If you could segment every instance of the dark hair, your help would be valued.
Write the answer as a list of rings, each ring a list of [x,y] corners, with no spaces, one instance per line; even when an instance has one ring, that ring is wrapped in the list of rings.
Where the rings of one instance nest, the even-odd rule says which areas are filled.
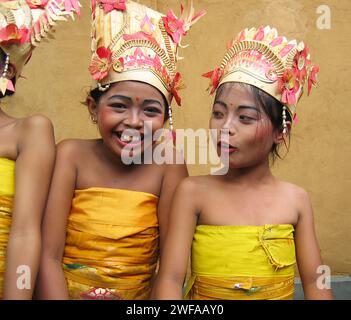
[[[6,57],[7,59],[7,54],[4,52],[2,48],[0,48],[0,55],[1,73],[4,68]],[[0,92],[0,98],[4,98],[6,96],[11,96],[15,93],[14,92],[7,90],[6,90],[5,94],[2,94],[2,92]],[[11,79],[10,79],[12,82],[14,87],[15,87],[16,81],[16,76],[15,76]]]
[[[98,104],[101,98],[109,89],[106,91],[101,91],[97,88],[92,90],[88,93],[88,96],[91,96],[95,102],[97,104]],[[168,120],[169,116],[169,106],[167,101],[163,94],[159,91],[161,93],[165,107],[166,108],[165,111],[164,122],[166,122]]]
[[[257,105],[261,107],[272,123],[273,129],[282,132],[283,128],[283,120],[282,116],[283,108],[283,104],[279,101],[268,94],[264,91],[252,85],[244,83],[237,83],[242,86],[250,88],[254,99]],[[279,153],[279,144],[273,143],[270,153],[271,154],[273,163],[278,158],[282,159]],[[217,89],[216,98],[220,95],[224,88],[225,83]],[[288,139],[288,143],[284,142],[284,143],[288,152],[290,143],[290,130],[289,132]],[[290,114],[286,112],[287,117],[286,121],[292,121]],[[237,82],[232,82],[229,84],[233,84]]]

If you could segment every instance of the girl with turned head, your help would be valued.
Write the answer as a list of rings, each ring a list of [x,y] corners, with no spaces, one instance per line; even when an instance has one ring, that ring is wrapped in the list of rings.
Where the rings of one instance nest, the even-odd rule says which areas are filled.
[[[294,292],[294,267],[297,262],[306,299],[331,299],[331,292],[317,286],[317,269],[322,263],[315,232],[311,202],[307,193],[300,187],[276,178],[271,172],[270,158],[278,158],[280,146],[288,146],[292,122],[296,115],[296,106],[305,86],[309,93],[316,80],[317,67],[312,64],[307,46],[303,42],[289,41],[278,34],[276,29],[268,27],[244,29],[231,44],[220,66],[213,71],[204,75],[211,80],[211,93],[216,93],[209,127],[214,130],[218,155],[227,163],[228,173],[220,175],[187,178],[179,186],[175,194],[171,214],[169,232],[161,259],[160,271],[155,291],[157,299],[180,299],[189,256],[191,251],[191,274],[185,289],[185,299],[292,299]]]
[[[40,276],[40,299],[148,299],[157,263],[159,250],[163,251],[163,240],[167,232],[168,212],[173,192],[180,181],[187,176],[186,164],[129,163],[125,158],[137,158],[156,147],[156,143],[149,137],[164,126],[167,119],[171,117],[170,104],[174,96],[179,104],[180,75],[176,71],[177,51],[181,38],[202,14],[195,16],[184,13],[178,20],[171,11],[165,16],[140,4],[130,1],[108,4],[102,1],[92,1],[92,46],[93,54],[89,69],[95,81],[87,102],[91,119],[98,127],[101,138],[90,140],[67,140],[59,143],[53,180],[44,221],[43,252]],[[175,28],[169,26],[176,21]]]
[[[42,213],[45,206],[54,163],[55,147],[53,128],[50,120],[41,115],[35,115],[22,118],[14,118],[3,111],[3,99],[14,94],[16,83],[22,72],[23,67],[31,57],[33,50],[52,27],[53,22],[71,14],[71,10],[66,11],[65,3],[61,0],[49,0],[42,4],[37,1],[1,1],[0,6],[0,154],[0,298],[9,299],[31,299],[39,265],[41,245],[41,234],[40,230]],[[72,11],[79,10],[78,1],[71,0]],[[10,98],[8,104],[11,109],[20,106],[14,106]]]

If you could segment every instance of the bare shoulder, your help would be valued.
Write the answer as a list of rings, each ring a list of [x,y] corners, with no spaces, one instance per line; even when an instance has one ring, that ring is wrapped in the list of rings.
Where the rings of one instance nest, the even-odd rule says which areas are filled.
[[[303,188],[295,184],[289,182],[283,181],[278,181],[279,185],[279,187],[285,194],[285,192],[290,194],[290,195],[298,200],[305,200],[309,199],[309,196],[307,191]]]
[[[62,158],[74,160],[79,160],[79,158],[81,158],[92,149],[93,141],[95,140],[73,139],[67,139],[63,140],[57,144],[57,157]]]
[[[279,181],[280,187],[283,193],[283,196],[287,199],[289,203],[292,203],[296,205],[296,208],[299,214],[300,215],[307,212],[311,212],[311,200],[309,195],[307,191],[303,188],[297,185],[287,182],[283,181]]]
[[[51,158],[52,159],[54,158],[55,150],[55,144],[54,129],[52,124],[50,120],[46,117],[42,115],[36,115],[21,119],[16,123],[16,130],[18,133],[17,139],[18,151],[19,155],[25,151],[25,154],[28,155],[42,158],[44,154],[47,159]]]
[[[211,179],[210,178],[212,177],[208,176],[193,176],[185,178],[178,187],[178,190],[189,197],[196,198],[194,197],[198,197],[200,198],[206,194],[206,189],[207,191],[210,187],[209,183]]]
[[[16,126],[20,126],[20,129],[25,132],[30,134],[39,135],[44,133],[49,134],[53,134],[54,130],[52,123],[50,119],[43,115],[34,115],[26,118],[20,119],[19,120]]]

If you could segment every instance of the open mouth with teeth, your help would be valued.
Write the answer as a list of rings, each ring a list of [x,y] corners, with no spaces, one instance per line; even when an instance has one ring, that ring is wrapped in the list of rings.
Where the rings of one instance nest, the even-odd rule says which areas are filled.
[[[116,132],[114,132],[115,137],[116,135],[117,140],[122,147],[129,146],[131,147],[140,145],[143,143],[144,139],[144,134],[140,133],[135,133],[131,134],[120,131]]]

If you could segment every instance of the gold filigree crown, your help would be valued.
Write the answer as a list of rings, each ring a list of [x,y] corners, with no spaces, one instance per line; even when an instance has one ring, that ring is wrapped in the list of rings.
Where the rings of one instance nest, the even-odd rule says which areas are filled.
[[[130,80],[145,82],[157,88],[164,96],[169,104],[174,96],[179,106],[181,102],[178,92],[183,86],[180,73],[176,71],[179,58],[178,52],[182,39],[193,24],[197,22],[205,13],[194,14],[192,3],[187,11],[181,6],[181,15],[178,19],[171,10],[165,15],[132,1],[120,0],[92,0],[92,57],[89,69],[94,81],[94,86],[104,91],[111,83]]]
[[[285,37],[279,36],[277,30],[268,26],[256,28],[246,29],[240,32],[238,36],[228,45],[228,50],[219,67],[214,70],[203,75],[205,77],[210,78],[210,85],[209,89],[212,95],[220,85],[227,82],[240,82],[252,85],[264,91],[282,103],[288,110],[293,119],[296,114],[296,105],[303,93],[303,88],[307,82],[309,95],[312,87],[316,84],[316,75],[319,70],[318,66],[312,64],[310,58],[308,47],[302,42],[299,43],[295,40],[288,41]]]

